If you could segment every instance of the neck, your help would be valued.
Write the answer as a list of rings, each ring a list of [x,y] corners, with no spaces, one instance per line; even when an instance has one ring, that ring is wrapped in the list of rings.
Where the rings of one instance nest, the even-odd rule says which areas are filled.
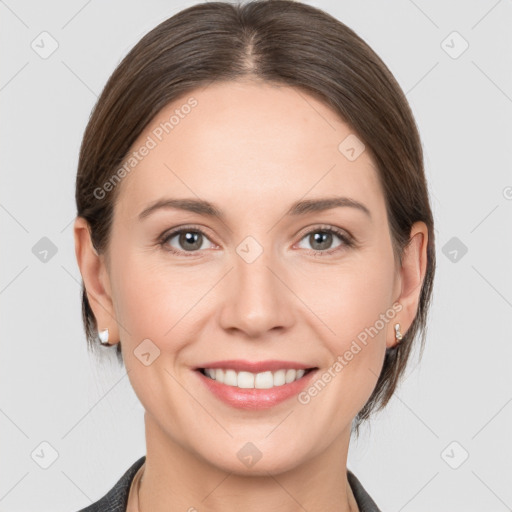
[[[145,417],[146,439],[146,460],[139,493],[140,512],[176,512],[180,511],[223,512],[233,512],[241,510],[245,512],[259,512],[263,510],[270,512],[318,512],[328,510],[334,512],[357,512],[358,508],[347,479],[346,465],[350,432],[350,427],[327,449],[290,470],[279,472],[266,471],[258,475],[247,475],[223,470],[177,443],[166,434],[146,411]]]

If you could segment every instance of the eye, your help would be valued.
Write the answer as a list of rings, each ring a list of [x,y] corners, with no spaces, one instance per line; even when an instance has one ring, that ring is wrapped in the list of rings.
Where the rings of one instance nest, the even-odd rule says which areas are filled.
[[[203,244],[207,240],[209,240],[204,231],[196,226],[184,227],[173,230],[162,235],[159,243],[165,250],[175,254],[187,257],[192,256],[200,250],[206,249]],[[313,246],[311,250],[314,251],[315,256],[321,256],[328,255],[346,248],[352,247],[354,243],[351,237],[343,231],[337,228],[320,226],[306,233],[300,240],[307,239]],[[332,244],[333,234],[342,242],[332,249],[327,250]],[[175,238],[178,247],[170,243]]]
[[[353,246],[353,242],[349,235],[338,229],[333,227],[318,227],[309,231],[301,240],[307,239],[312,245],[312,249],[315,253],[315,255],[324,256],[345,248]],[[333,249],[327,250],[332,244],[333,234],[340,239],[342,243],[341,243]]]
[[[209,240],[204,232],[200,229],[196,227],[182,227],[179,229],[174,230],[163,235],[163,238],[159,241],[160,245],[170,252],[176,254],[187,256],[193,256],[195,252],[206,248],[202,246],[205,240]],[[178,248],[169,243],[174,237],[177,240]]]

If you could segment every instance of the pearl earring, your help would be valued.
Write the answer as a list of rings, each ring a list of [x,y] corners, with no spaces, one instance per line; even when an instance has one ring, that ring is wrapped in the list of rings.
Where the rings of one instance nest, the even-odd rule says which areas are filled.
[[[400,324],[398,323],[394,325],[395,331],[395,338],[397,342],[398,345],[403,338],[403,336],[400,330]]]
[[[108,338],[109,340],[109,332],[107,327],[105,330],[99,331],[98,335],[101,343],[104,345],[109,345]]]

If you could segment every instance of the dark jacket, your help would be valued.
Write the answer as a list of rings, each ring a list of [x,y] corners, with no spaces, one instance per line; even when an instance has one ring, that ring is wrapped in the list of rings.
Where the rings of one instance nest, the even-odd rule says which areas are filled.
[[[131,482],[137,471],[145,461],[145,455],[140,458],[127,470],[110,491],[99,500],[87,507],[78,512],[126,512],[127,503]],[[354,474],[347,470],[348,480],[350,484],[358,506],[361,512],[380,512],[380,510],[361,484]]]

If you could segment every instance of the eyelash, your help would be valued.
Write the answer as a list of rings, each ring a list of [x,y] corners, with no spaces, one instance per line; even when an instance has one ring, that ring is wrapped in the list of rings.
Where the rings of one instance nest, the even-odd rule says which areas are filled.
[[[340,230],[331,226],[327,227],[319,226],[305,233],[300,239],[301,240],[307,236],[317,232],[335,234],[340,238],[343,244],[333,249],[324,251],[318,251],[312,250],[315,256],[323,257],[327,255],[331,255],[340,250],[355,247],[355,242],[352,237],[351,237]],[[158,243],[162,248],[170,253],[186,257],[193,257],[200,251],[182,251],[174,249],[168,245],[169,240],[175,236],[185,232],[190,232],[199,233],[209,240],[209,238],[203,230],[196,226],[184,226],[161,235]]]

